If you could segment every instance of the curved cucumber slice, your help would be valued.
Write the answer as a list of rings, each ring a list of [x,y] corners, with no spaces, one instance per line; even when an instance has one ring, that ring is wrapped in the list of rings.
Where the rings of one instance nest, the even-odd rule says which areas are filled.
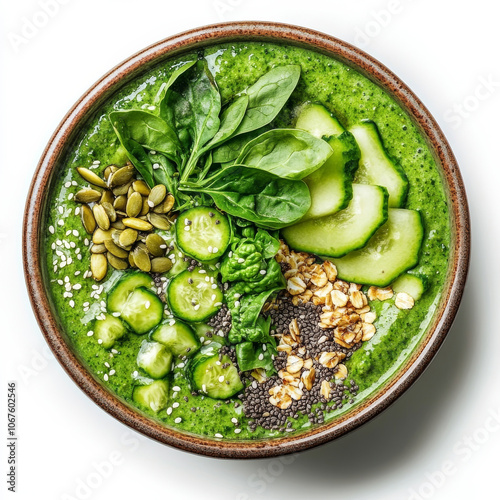
[[[427,288],[428,281],[426,276],[403,273],[392,283],[391,287],[395,293],[405,292],[411,296],[415,301],[419,300]]]
[[[149,409],[156,413],[167,406],[169,387],[167,380],[157,380],[150,384],[143,386],[135,386],[132,397],[135,403],[142,407]]]
[[[163,378],[166,374],[170,372],[172,363],[172,353],[162,344],[158,342],[153,342],[143,341],[137,357],[137,365],[144,370],[147,374],[156,379]]]
[[[349,129],[354,136],[361,152],[361,157],[359,163],[359,167],[354,178],[354,182],[358,183],[385,186],[389,193],[389,207],[391,208],[403,206],[408,190],[409,184],[405,172],[399,164],[387,154],[377,127],[373,121],[365,120]]]
[[[131,292],[140,287],[144,287],[148,288],[153,285],[153,281],[150,275],[142,272],[127,272],[123,276],[114,286],[109,292],[107,302],[107,309],[111,312],[121,312],[122,307],[124,306]]]
[[[161,325],[153,332],[152,339],[164,345],[170,352],[176,356],[192,356],[201,346],[199,339],[190,326],[182,322],[176,320],[173,326],[169,320],[169,322]]]
[[[177,275],[189,267],[189,261],[184,260],[185,254],[181,252],[177,245],[174,243],[172,251],[169,255],[174,255],[172,260],[173,264],[170,270],[168,271],[167,276],[171,278]]]
[[[96,320],[94,328],[94,336],[100,345],[107,349],[112,347],[117,339],[121,338],[126,332],[126,328],[121,320],[111,315],[107,314],[104,320]]]
[[[219,360],[219,354],[204,354],[200,352],[195,357],[190,360],[186,370],[187,375],[194,390],[213,398],[218,399],[226,399],[241,391],[244,387],[238,374],[238,370],[229,357],[225,355]]]
[[[332,215],[317,219],[312,219],[283,229],[282,234],[289,246],[296,250],[304,251],[327,257],[339,257],[345,255],[349,252],[363,247],[377,230],[387,219],[387,192],[383,187],[353,184],[353,197],[347,208]]]
[[[344,128],[339,122],[322,104],[310,103],[303,106],[296,121],[295,128],[301,129],[306,131],[318,138],[334,136],[340,135],[344,132]]]
[[[156,294],[142,287],[136,289],[129,295],[127,300],[121,310],[121,317],[131,328],[135,333],[140,334],[146,333],[160,323],[163,315],[163,304]]]
[[[338,269],[338,277],[343,280],[357,283],[384,287],[388,285],[403,272],[413,267],[417,264],[423,237],[423,226],[419,212],[411,210],[399,209],[389,209],[388,221],[379,229],[364,248],[350,253],[339,259],[331,259]]]
[[[201,322],[216,314],[222,305],[223,295],[218,286],[212,287],[217,282],[213,274],[200,269],[196,269],[192,271],[187,270],[174,277],[170,283],[167,290],[167,297],[169,308],[175,316],[190,322]]]
[[[209,262],[219,258],[223,255],[230,242],[231,236],[231,229],[227,217],[215,209],[210,207],[195,207],[184,212],[179,216],[176,222],[176,229],[177,243],[183,252],[201,262]]]

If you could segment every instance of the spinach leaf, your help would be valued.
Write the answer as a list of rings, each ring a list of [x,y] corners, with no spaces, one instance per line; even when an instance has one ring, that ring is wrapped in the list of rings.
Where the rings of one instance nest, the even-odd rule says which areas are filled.
[[[178,176],[175,164],[165,156],[161,154],[154,154],[149,153],[149,158],[153,165],[153,177],[156,184],[164,184],[169,192],[173,194],[177,203],[177,180]]]
[[[303,181],[284,179],[263,170],[237,165],[223,169],[207,180],[197,191],[209,194],[220,209],[232,215],[249,220],[262,227],[274,229],[278,229],[292,224],[303,216],[310,207],[311,199],[307,185]]]
[[[266,131],[270,128],[266,126],[254,131],[233,137],[220,146],[213,150],[213,159],[214,163],[227,163],[234,162],[246,144]]]
[[[247,143],[235,163],[265,170],[283,178],[296,179],[302,179],[323,165],[333,151],[326,141],[317,138],[307,132],[296,129],[275,129],[267,132]]]
[[[259,229],[256,234],[255,239],[256,243],[260,245],[262,255],[264,259],[268,259],[274,257],[279,250],[280,246],[280,241],[276,238],[272,236],[269,232]]]
[[[177,79],[188,70],[196,63],[196,59],[183,63],[173,71],[167,82],[163,83],[160,88],[159,92],[157,94],[155,101],[160,103],[160,116],[162,116],[162,104],[168,91]]]
[[[228,140],[236,130],[243,118],[248,105],[248,95],[243,95],[239,97],[223,111],[220,121],[220,128],[210,142],[204,147],[204,151],[211,149]]]
[[[266,350],[264,350],[262,344],[246,341],[235,346],[237,360],[240,371],[247,371],[259,368],[266,370],[266,373],[269,375],[275,372],[272,355],[277,352],[273,344],[270,343],[266,344]]]
[[[275,67],[261,77],[251,86],[245,91],[249,98],[249,104],[243,120],[237,130],[235,135],[255,130],[270,123],[277,115],[286,103],[297,84],[300,76],[301,68],[297,65],[288,65]]]
[[[153,114],[140,110],[125,110],[123,111],[114,111],[110,113],[109,118],[115,131],[123,146],[127,148],[123,141],[126,138],[131,139],[145,148],[161,152],[174,161],[179,161],[179,156],[181,152],[181,147],[176,133],[164,120]]]

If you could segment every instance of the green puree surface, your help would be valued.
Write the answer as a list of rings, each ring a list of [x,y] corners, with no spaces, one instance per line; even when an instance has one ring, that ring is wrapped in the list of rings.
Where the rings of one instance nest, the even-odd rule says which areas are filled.
[[[306,101],[321,101],[347,127],[367,117],[377,123],[388,151],[400,161],[410,181],[410,188],[406,208],[420,210],[425,226],[425,238],[419,264],[415,271],[429,276],[429,288],[412,310],[404,311],[395,308],[393,300],[370,303],[377,314],[377,334],[360,348],[346,364],[349,371],[348,381],[353,378],[360,388],[353,404],[345,404],[342,409],[325,414],[325,422],[349,410],[374,391],[395,372],[410,354],[424,333],[438,304],[447,269],[450,235],[447,205],[439,174],[429,149],[409,117],[387,93],[363,76],[341,63],[326,56],[295,47],[257,43],[241,43],[209,47],[205,52],[225,102],[244,89],[275,65],[300,64],[302,68],[301,79],[287,106],[276,119],[276,126],[291,125],[296,107]],[[189,57],[185,56],[167,62],[138,77],[115,94],[88,123],[68,157],[52,190],[47,217],[47,267],[54,303],[68,336],[69,342],[91,373],[111,391],[130,404],[136,369],[136,357],[141,341],[146,337],[130,333],[117,342],[111,352],[102,348],[91,334],[93,320],[105,306],[106,292],[121,273],[108,271],[108,278],[99,284],[83,274],[90,268],[88,242],[78,214],[79,204],[71,199],[84,183],[75,170],[77,166],[92,167],[97,173],[117,159],[118,143],[106,115],[113,109],[140,108],[154,110],[155,97],[161,85],[181,61]],[[249,431],[241,406],[235,408],[234,401],[227,402],[192,396],[184,376],[182,363],[177,360],[170,385],[171,393],[168,408],[152,416],[170,426],[212,437],[217,434],[230,439],[250,439],[281,435],[278,431],[268,431],[259,427],[254,433]],[[292,422],[294,429],[307,428],[310,424],[305,417]]]

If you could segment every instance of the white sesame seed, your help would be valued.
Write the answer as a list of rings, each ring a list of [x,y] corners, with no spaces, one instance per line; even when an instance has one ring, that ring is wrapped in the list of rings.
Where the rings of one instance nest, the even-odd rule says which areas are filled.
[[[173,253],[169,255],[168,258],[170,259],[174,259],[175,258],[175,254]]]
[[[213,247],[212,246],[208,246],[207,250],[208,250],[209,253],[212,253]]]
[[[171,326],[175,325],[176,321],[175,319],[172,319],[169,324]]]
[[[234,305],[236,308],[240,307],[240,301],[235,301]]]
[[[71,186],[71,181],[69,181],[65,183],[64,186],[66,188],[72,187]]]
[[[64,212],[64,208],[62,206],[58,206],[58,212],[62,215]]]
[[[76,207],[74,212],[76,217],[77,216],[80,214],[80,207]]]
[[[103,343],[102,339],[99,339],[97,340],[98,344],[102,344]]]
[[[252,386],[255,390],[257,387],[257,382],[255,381],[252,382]]]
[[[205,281],[208,282],[210,282],[210,278],[207,276],[206,278],[205,276]]]
[[[171,389],[174,391],[179,391],[181,390],[179,386],[175,386]]]
[[[260,274],[263,275],[264,275],[268,272],[265,270],[260,270]]]
[[[213,305],[216,307],[222,306],[222,302],[218,302]]]
[[[68,198],[68,200],[72,200],[74,196],[74,195],[73,193],[69,193]]]
[[[77,186],[78,185],[76,181],[72,181],[71,184],[73,186]]]
[[[159,167],[161,166],[157,163],[154,163],[152,166],[154,170],[161,168]]]
[[[79,237],[79,232],[77,230],[73,230],[73,232],[72,232],[75,237]]]
[[[92,331],[88,331],[87,334],[87,336],[93,336],[94,334],[94,332]]]
[[[199,303],[198,305],[197,303],[194,307],[194,310],[198,310],[200,307]]]
[[[113,354],[118,354],[118,351],[116,349],[112,348],[111,351]]]
[[[264,354],[262,353],[260,353],[258,357],[259,360],[263,360],[264,358]]]
[[[104,377],[103,377],[105,381],[108,381],[109,377],[108,378],[108,374],[104,374]]]
[[[150,301],[146,301],[144,305],[145,308],[148,309],[149,309],[150,305],[151,305]]]
[[[223,435],[219,433],[215,433],[214,436],[215,437],[219,438],[223,438]]]
[[[167,415],[171,415],[171,414],[173,410],[170,406],[166,411]]]
[[[212,290],[213,289],[217,289],[217,283],[216,285],[215,283],[211,285]]]
[[[233,253],[231,250],[228,255],[230,259],[233,255]]]
[[[240,263],[240,264],[245,262],[245,259],[241,258],[239,258],[237,262]]]
[[[231,420],[232,423],[237,424],[238,422],[238,420],[237,419],[233,417]]]
[[[267,345],[266,344],[262,344],[262,348],[264,352],[265,351],[267,350]]]
[[[162,244],[158,247],[161,249],[166,249],[167,247],[167,245],[166,244]]]
[[[234,433],[238,434],[242,431],[240,430],[242,429],[238,428],[234,430]]]
[[[206,274],[206,270],[202,269],[200,269],[199,272],[199,274]]]
[[[234,294],[235,299],[239,299],[241,296],[241,294],[237,293]]]
[[[185,363],[182,362],[177,365],[175,366],[179,368],[184,368],[185,364]]]
[[[104,362],[104,365],[108,368],[110,368],[110,364],[108,362]]]
[[[223,382],[225,377],[223,376],[225,375],[220,375],[222,376],[219,376],[218,380],[219,382]]]
[[[185,231],[189,231],[190,230],[190,226],[186,225],[184,228]]]
[[[214,254],[218,253],[219,249],[216,247],[214,247],[212,251]]]
[[[179,407],[179,403],[178,402],[174,402],[176,403],[173,403],[172,408],[176,408]]]
[[[110,369],[109,375],[111,376],[115,374],[116,372],[113,368],[111,371]]]
[[[206,392],[206,385],[204,384],[202,384],[202,391],[205,392]]]
[[[63,226],[64,224],[64,220],[60,219],[59,221],[58,219],[58,225]]]
[[[214,301],[215,301],[216,297],[216,296],[214,293],[211,297],[211,300]]]
[[[182,418],[181,417],[177,417],[174,421],[176,424],[177,422],[177,424],[182,422]]]

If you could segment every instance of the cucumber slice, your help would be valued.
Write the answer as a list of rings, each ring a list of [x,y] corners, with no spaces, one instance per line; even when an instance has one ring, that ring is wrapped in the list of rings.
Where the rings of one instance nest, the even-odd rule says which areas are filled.
[[[166,407],[168,402],[169,385],[166,380],[157,380],[150,384],[143,386],[137,386],[134,388],[132,397],[135,403],[140,406],[151,410],[156,413]]]
[[[197,350],[201,347],[201,343],[191,327],[180,321],[176,320],[174,324],[171,324],[171,319],[169,322],[161,325],[153,332],[152,339],[163,344],[174,356],[185,356],[190,357],[195,354]]]
[[[172,268],[167,272],[167,277],[171,278],[179,274],[183,271],[189,267],[189,261],[184,260],[185,254],[180,250],[178,246],[174,243],[172,251],[169,255],[174,255]]]
[[[238,374],[238,370],[229,357],[225,354],[220,361],[218,353],[214,354],[204,354],[200,352],[190,359],[186,367],[186,373],[191,385],[193,389],[214,399],[226,399],[241,391],[244,387]]]
[[[121,317],[131,328],[136,334],[142,334],[147,332],[159,324],[163,316],[163,304],[157,295],[143,287],[139,287],[131,293],[121,310]]]
[[[125,304],[131,292],[140,287],[144,287],[148,288],[153,285],[153,281],[150,275],[142,272],[126,272],[123,276],[108,293],[107,308],[110,312],[121,312],[122,308]]]
[[[383,287],[388,285],[403,272],[415,266],[418,262],[419,253],[423,238],[423,226],[419,212],[413,210],[397,209],[389,209],[388,221],[377,231],[364,248],[350,253],[339,259],[331,259],[337,268],[339,278],[346,281]]]
[[[94,328],[94,336],[100,345],[107,349],[112,347],[117,339],[121,338],[126,332],[126,328],[121,320],[111,315],[107,314],[104,320],[96,320]]]
[[[156,379],[162,378],[170,372],[172,363],[172,353],[162,344],[158,342],[153,342],[143,341],[137,357],[137,365],[144,370],[147,374]]]
[[[321,104],[311,103],[303,106],[300,111],[295,126],[295,128],[301,129],[306,131],[318,138],[336,136],[343,133],[344,129],[337,119]]]
[[[416,301],[420,299],[423,294],[427,289],[428,281],[426,276],[413,274],[403,273],[391,284],[391,287],[395,293],[404,292],[408,294]]]
[[[216,283],[215,274],[203,270],[198,268],[192,271],[187,270],[174,277],[169,284],[167,291],[167,299],[170,310],[176,316],[190,322],[201,322],[216,314],[222,305],[223,297],[222,292],[217,285],[214,289],[213,286]]]
[[[282,235],[290,247],[296,250],[304,251],[327,257],[340,257],[352,251],[363,247],[377,230],[381,226],[387,221],[387,203],[388,195],[386,190],[382,187],[357,184],[353,184],[353,197],[347,208],[333,215],[317,219],[313,219],[282,229]]]
[[[389,193],[389,208],[395,208],[402,207],[406,198],[409,186],[408,180],[406,175],[399,163],[389,156],[384,147],[382,139],[375,123],[369,120],[364,120],[359,124],[352,127],[349,130],[354,136],[361,152],[361,157],[359,163],[359,167],[354,178],[354,182],[358,183],[385,186]]]
[[[231,237],[231,229],[227,217],[212,207],[195,207],[184,212],[179,216],[176,222],[176,231],[177,243],[183,252],[201,262],[209,262],[222,257],[229,244]]]

